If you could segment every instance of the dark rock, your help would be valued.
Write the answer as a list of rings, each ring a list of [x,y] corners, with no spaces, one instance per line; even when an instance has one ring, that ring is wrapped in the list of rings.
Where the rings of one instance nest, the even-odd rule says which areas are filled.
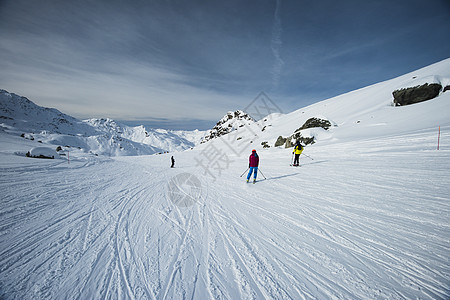
[[[294,146],[291,141],[291,138],[287,138],[285,144],[285,148],[289,148]]]
[[[287,139],[282,137],[283,136],[279,136],[274,146],[276,147],[281,146],[284,144],[285,144],[285,143]]]
[[[313,128],[320,127],[326,130],[328,130],[331,126],[331,122],[327,120],[325,120],[318,118],[313,117],[313,118],[308,119],[302,126],[295,131],[296,132],[300,131],[301,130],[309,128]]]
[[[269,146],[267,141],[265,141],[260,144],[264,147],[262,148],[270,148],[270,146]]]
[[[296,143],[300,142],[302,145],[306,145],[313,144],[315,143],[314,138],[315,137],[304,137],[302,136],[300,131],[297,131],[290,137],[295,139]]]
[[[312,144],[311,145],[315,143],[314,137],[304,137],[299,139],[299,142],[304,145],[308,145]]]
[[[399,106],[408,105],[425,101],[432,99],[438,96],[442,88],[441,84],[432,83],[434,84],[427,84],[429,83],[419,86],[413,87],[397,90],[392,93],[394,98],[394,105]]]
[[[36,156],[33,158],[46,159],[54,159],[54,156],[48,157],[50,156],[38,155],[40,156]]]
[[[332,126],[331,121],[318,118],[313,117],[313,118],[308,119],[303,125],[294,132],[295,133],[286,139],[285,146],[287,148],[295,146],[291,142],[293,139],[297,142],[295,143],[299,142],[304,145],[315,144],[314,137],[306,137],[302,136],[301,131],[305,129],[311,128],[315,128],[319,127],[327,130]]]
[[[450,85],[447,85],[443,90],[443,92],[447,92],[445,91],[450,90]]]

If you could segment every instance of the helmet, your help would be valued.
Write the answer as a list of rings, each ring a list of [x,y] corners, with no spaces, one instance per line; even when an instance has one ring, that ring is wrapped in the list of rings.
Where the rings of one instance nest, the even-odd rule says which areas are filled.
[[[252,152],[256,152],[255,148],[254,150],[253,148]]]

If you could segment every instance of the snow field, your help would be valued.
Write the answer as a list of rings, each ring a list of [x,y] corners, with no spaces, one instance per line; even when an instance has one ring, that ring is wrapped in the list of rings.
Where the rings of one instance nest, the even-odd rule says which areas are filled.
[[[195,160],[203,155],[202,148],[169,155],[105,158],[75,154],[70,164],[65,160],[38,160],[18,156],[4,143],[0,148],[0,186],[2,203],[0,209],[0,297],[7,299],[65,298],[72,299],[178,299],[182,298],[201,299],[326,299],[401,299],[408,298],[437,299],[449,297],[450,203],[450,126],[442,127],[441,150],[436,152],[437,133],[435,129],[414,131],[407,134],[355,141],[340,141],[306,147],[305,152],[315,160],[300,156],[301,168],[289,167],[291,156],[290,149],[259,150],[260,168],[268,180],[259,175],[256,185],[245,183],[245,176],[238,177],[246,169],[251,148],[239,156],[229,154],[230,166],[219,171],[210,166],[218,179],[214,180]],[[183,173],[191,174],[201,181],[201,196],[193,206],[177,207],[168,194],[168,184],[174,176]],[[28,142],[9,137],[11,147],[28,149]],[[176,169],[170,169],[170,155],[175,155]]]

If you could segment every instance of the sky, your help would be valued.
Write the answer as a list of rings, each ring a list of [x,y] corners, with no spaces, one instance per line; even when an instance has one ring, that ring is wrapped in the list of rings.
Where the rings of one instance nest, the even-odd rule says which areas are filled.
[[[0,0],[0,88],[26,97],[41,106],[52,107],[80,119],[107,117],[129,124],[138,124],[171,129],[209,129],[228,111],[246,108],[262,91],[284,114],[334,96],[399,76],[450,57],[450,0],[342,0],[289,1],[283,0],[234,1],[120,0]]]

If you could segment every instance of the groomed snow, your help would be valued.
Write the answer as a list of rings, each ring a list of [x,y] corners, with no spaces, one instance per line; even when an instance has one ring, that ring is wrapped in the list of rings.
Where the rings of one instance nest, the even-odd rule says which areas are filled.
[[[113,158],[73,157],[69,164],[64,160],[32,160],[13,154],[6,145],[13,145],[16,150],[24,141],[19,138],[2,143],[0,154],[1,167],[0,186],[2,202],[0,228],[0,294],[1,298],[34,299],[97,299],[109,298],[132,299],[224,298],[228,299],[263,298],[287,299],[318,298],[362,299],[445,298],[449,296],[450,201],[450,126],[442,128],[441,150],[435,150],[437,133],[434,129],[418,131],[404,135],[307,147],[305,152],[315,160],[302,156],[300,168],[289,167],[290,149],[271,149],[260,152],[261,170],[268,179],[249,185],[239,175],[246,169],[247,155],[231,158],[228,168],[215,172],[216,182],[194,160],[202,155],[199,149],[176,154],[176,169],[170,169],[170,155]],[[175,205],[173,195],[169,193],[169,184],[174,177],[183,173],[191,174],[201,182],[200,197],[193,206],[184,207]],[[189,188],[178,187],[189,195]]]

